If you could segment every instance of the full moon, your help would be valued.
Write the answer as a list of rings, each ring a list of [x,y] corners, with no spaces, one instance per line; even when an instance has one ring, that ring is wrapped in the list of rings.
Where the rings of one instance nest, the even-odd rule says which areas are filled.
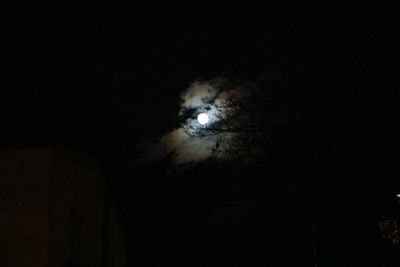
[[[197,119],[200,124],[203,125],[208,123],[209,119],[208,115],[204,113],[202,113],[198,115]]]

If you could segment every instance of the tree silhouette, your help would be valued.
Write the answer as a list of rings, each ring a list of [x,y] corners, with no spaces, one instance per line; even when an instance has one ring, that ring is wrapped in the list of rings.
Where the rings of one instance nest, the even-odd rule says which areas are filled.
[[[215,146],[212,152],[213,157],[219,160],[230,161],[236,160],[255,161],[261,160],[267,156],[267,148],[270,143],[272,137],[283,124],[284,120],[284,110],[286,107],[282,102],[282,87],[278,78],[272,78],[266,82],[254,80],[253,81],[233,82],[227,85],[214,98],[206,99],[207,109],[213,111],[213,117],[211,122],[203,126],[194,119],[196,114],[197,110],[193,109],[184,111],[182,127],[188,135],[201,138],[213,137],[216,141]]]
[[[381,237],[385,240],[390,241],[393,245],[397,245],[400,244],[400,231],[398,223],[398,221],[394,218],[382,215],[381,219],[379,220],[378,225],[381,231]]]

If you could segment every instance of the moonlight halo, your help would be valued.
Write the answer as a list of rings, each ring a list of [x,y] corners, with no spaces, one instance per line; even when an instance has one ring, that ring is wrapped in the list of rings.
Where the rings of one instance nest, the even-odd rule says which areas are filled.
[[[208,115],[205,113],[200,113],[197,117],[198,122],[202,125],[204,125],[208,123],[209,119]]]

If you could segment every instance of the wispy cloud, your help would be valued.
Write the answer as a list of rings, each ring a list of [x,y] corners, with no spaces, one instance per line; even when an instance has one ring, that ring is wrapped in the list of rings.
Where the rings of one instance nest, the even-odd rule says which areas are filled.
[[[160,160],[167,155],[173,153],[174,157],[174,163],[178,164],[199,162],[208,158],[212,155],[212,151],[216,144],[220,136],[207,136],[205,137],[189,135],[182,127],[180,127],[163,135],[159,142],[155,144],[146,144],[144,147],[143,161],[149,161]],[[214,105],[220,104],[230,96],[235,95],[239,96],[244,93],[239,88],[227,86],[227,79],[219,78],[207,81],[194,81],[188,89],[181,93],[181,109],[178,115],[183,115],[185,110],[194,110],[195,115],[202,112],[206,112],[210,116],[210,124],[217,119],[216,115],[218,111]],[[194,117],[187,119],[186,124],[194,124],[198,123]]]

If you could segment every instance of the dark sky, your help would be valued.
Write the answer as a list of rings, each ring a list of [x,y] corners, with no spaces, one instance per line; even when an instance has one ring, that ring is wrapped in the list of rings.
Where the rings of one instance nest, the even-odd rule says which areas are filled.
[[[187,1],[186,4],[163,3],[117,7],[81,5],[67,8],[42,8],[32,5],[2,9],[2,74],[0,94],[1,147],[64,145],[71,146],[93,154],[105,163],[113,180],[122,181],[138,174],[129,166],[139,156],[131,149],[144,138],[160,136],[178,124],[176,116],[179,109],[179,94],[198,78],[211,79],[226,71],[236,77],[251,79],[277,62],[282,62],[289,58],[291,63],[281,71],[289,76],[287,82],[293,90],[288,95],[288,103],[293,104],[297,112],[307,114],[303,128],[306,138],[301,140],[287,139],[287,143],[297,143],[299,149],[315,151],[310,162],[310,173],[315,175],[323,173],[330,177],[344,177],[359,176],[394,178],[398,173],[397,165],[399,141],[397,70],[399,52],[390,6],[385,8],[359,1],[329,7],[311,6],[284,1],[264,7],[234,3],[208,4],[202,1]],[[170,194],[153,180],[143,186],[149,190],[149,196]],[[189,192],[192,185],[175,183],[171,190],[183,198],[192,197]],[[188,207],[178,202],[178,198],[169,202],[184,210]],[[130,194],[125,182],[116,182],[126,194]],[[171,220],[160,227],[155,221],[154,225],[163,229],[173,225],[175,221]],[[201,200],[211,203],[213,198],[201,196]],[[222,190],[219,183],[211,195]],[[169,238],[168,231],[157,230],[159,234],[163,233]],[[133,192],[145,191],[142,186]],[[254,203],[260,201],[256,193]]]
[[[1,95],[1,115],[4,126],[1,141],[4,145],[64,143],[101,151],[134,143],[142,136],[163,134],[167,130],[177,125],[176,116],[179,106],[179,93],[198,77],[213,78],[228,70],[235,75],[250,78],[262,70],[270,67],[271,62],[289,57],[294,63],[291,70],[298,77],[293,86],[308,93],[303,106],[299,105],[299,109],[314,109],[315,131],[338,132],[336,129],[354,125],[355,120],[365,126],[378,121],[386,127],[393,127],[389,118],[394,113],[396,104],[393,97],[396,93],[389,80],[395,75],[397,44],[392,38],[392,17],[388,9],[359,2],[328,7],[308,6],[284,2],[263,7],[235,3],[225,4],[207,4],[199,1],[184,5],[162,4],[110,8],[85,6],[65,8],[42,8],[27,5],[3,10],[3,62],[4,66]],[[385,116],[386,122],[382,122],[381,116]]]
[[[83,124],[92,123],[97,136],[107,135],[109,122],[111,128],[117,127],[137,128],[139,124],[143,131],[161,130],[171,125],[177,109],[178,95],[195,77],[216,76],[227,67],[240,66],[242,72],[245,64],[250,72],[262,63],[256,60],[266,54],[263,45],[275,40],[291,40],[290,45],[299,45],[298,52],[309,69],[314,64],[324,64],[322,68],[329,68],[328,63],[321,61],[324,56],[329,60],[335,60],[331,54],[338,53],[338,60],[368,56],[373,60],[383,60],[387,45],[378,44],[377,51],[369,44],[380,40],[389,29],[390,15],[375,7],[360,3],[329,8],[298,6],[286,3],[262,7],[239,4],[206,4],[201,1],[184,5],[160,4],[156,5],[113,8],[82,6],[58,9],[32,6],[4,9],[3,26],[3,50],[5,69],[2,90],[2,110],[25,119],[27,115],[36,120],[51,120],[55,128],[61,127],[61,133],[48,135],[63,139],[65,128],[73,135],[80,135],[87,130]]]

